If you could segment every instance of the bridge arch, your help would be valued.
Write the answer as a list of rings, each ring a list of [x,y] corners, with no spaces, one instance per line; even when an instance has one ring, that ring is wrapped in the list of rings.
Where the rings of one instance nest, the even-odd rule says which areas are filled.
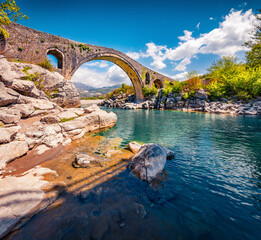
[[[158,80],[160,79],[155,79],[157,80],[153,80],[155,81],[153,82],[156,88],[159,89],[163,88],[163,84],[162,81]]]
[[[137,102],[138,101],[140,101],[144,100],[144,95],[143,97],[142,89],[143,85],[142,80],[136,68],[125,58],[119,55],[110,53],[103,52],[103,53],[94,54],[84,59],[74,66],[73,71],[70,73],[69,80],[76,71],[78,69],[85,63],[94,60],[105,60],[113,63],[120,67],[128,76],[133,84]]]
[[[51,48],[47,50],[46,55],[51,55],[55,57],[57,61],[57,68],[59,69],[63,69],[64,61],[64,57],[63,53],[59,50],[55,48]]]

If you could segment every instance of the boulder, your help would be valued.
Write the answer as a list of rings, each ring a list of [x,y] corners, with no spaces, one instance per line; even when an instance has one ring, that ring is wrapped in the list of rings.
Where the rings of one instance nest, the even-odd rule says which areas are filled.
[[[0,144],[7,143],[11,142],[14,138],[17,133],[21,127],[19,126],[15,126],[11,127],[1,127],[0,130]]]
[[[137,174],[139,178],[143,180],[143,181],[147,181],[149,182],[156,178],[158,174],[162,171],[166,163],[167,158],[174,156],[173,152],[158,144],[144,144],[146,145],[142,145],[138,153],[133,156],[131,160],[130,166],[135,174]]]
[[[88,122],[85,122],[85,118],[84,117],[81,117],[77,118],[73,120],[61,123],[58,124],[62,127],[63,130],[67,132],[70,131],[77,129],[83,129]]]
[[[75,160],[72,165],[74,166],[72,167],[79,168],[84,168],[88,167],[90,163],[96,161],[96,159],[92,157],[85,153],[80,153],[76,155]]]
[[[61,133],[57,133],[59,134],[44,136],[44,137],[41,142],[46,145],[46,146],[51,148],[59,146],[57,145],[61,143],[62,143],[64,138],[63,139],[63,134]]]
[[[8,105],[13,103],[17,103],[18,99],[18,97],[17,96],[13,96],[8,93],[7,90],[2,82],[0,82],[0,107]]]
[[[70,119],[78,117],[78,116],[74,111],[73,109],[68,109],[70,110],[66,110],[58,114],[57,117],[61,119]]]
[[[54,124],[60,122],[60,121],[59,117],[55,116],[45,116],[41,118],[40,121],[41,122],[43,122],[47,124]]]
[[[194,97],[199,99],[202,100],[207,100],[208,99],[208,95],[207,92],[206,92],[202,89],[196,92],[195,93]]]
[[[129,149],[134,153],[136,154],[140,149],[142,145],[141,145],[136,142],[130,142],[128,145]]]
[[[92,113],[92,112],[100,110],[100,108],[95,104],[92,105],[84,109],[84,112],[87,113]]]
[[[101,110],[98,111],[94,113],[97,113],[99,117],[100,122],[99,126],[100,124],[99,128],[103,128],[108,127],[114,125],[117,121],[117,115],[115,113],[111,112],[109,113],[105,111]]]
[[[16,104],[10,107],[12,108],[9,109],[13,109],[19,111],[22,118],[28,117],[28,116],[32,114],[35,110],[34,106],[31,104]]]
[[[175,105],[175,98],[167,98],[166,103],[167,104],[165,104],[167,109],[172,109]]]
[[[57,124],[52,124],[54,125],[47,125],[47,126],[44,131],[44,135],[41,141],[44,144],[48,147],[52,148],[58,146],[58,144],[62,143],[64,138],[63,137],[62,131],[61,127]]]
[[[5,164],[10,162],[15,159],[22,156],[27,153],[29,149],[26,141],[14,141],[9,143],[0,145],[0,168],[5,166]]]
[[[9,109],[3,108],[1,109],[0,110],[0,121],[1,121],[6,124],[14,124],[18,123],[21,117],[20,115],[20,111],[13,111]]]

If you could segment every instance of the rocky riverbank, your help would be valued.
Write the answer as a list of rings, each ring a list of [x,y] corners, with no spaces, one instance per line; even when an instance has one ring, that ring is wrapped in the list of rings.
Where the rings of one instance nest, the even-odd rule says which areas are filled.
[[[76,108],[80,103],[79,95],[72,82],[68,81],[56,72],[51,72],[38,66],[30,64],[13,62],[9,62],[0,55],[0,190],[0,239],[13,229],[19,227],[27,221],[35,214],[50,205],[56,198],[59,192],[64,186],[63,182],[56,182],[55,185],[50,184],[43,178],[46,174],[57,175],[56,171],[51,171],[48,168],[34,167],[40,163],[59,155],[65,146],[69,146],[72,140],[78,139],[82,137],[88,132],[112,126],[117,122],[117,116],[113,113],[108,113],[100,109],[97,105],[93,105],[86,108]],[[21,161],[14,169],[8,166],[17,161]],[[24,159],[24,162],[19,160]]]
[[[106,107],[110,107],[126,109],[151,109],[170,110],[206,112],[207,113],[241,115],[261,115],[261,97],[247,102],[234,98],[229,100],[224,98],[220,100],[216,101],[210,101],[206,92],[202,91],[202,90],[195,93],[194,97],[187,99],[184,98],[183,94],[169,94],[167,97],[162,94],[162,90],[159,90],[157,97],[155,96],[151,97],[150,99],[140,103],[134,103],[134,95],[128,96],[123,93],[112,97],[112,99],[106,99],[103,103],[99,104]]]

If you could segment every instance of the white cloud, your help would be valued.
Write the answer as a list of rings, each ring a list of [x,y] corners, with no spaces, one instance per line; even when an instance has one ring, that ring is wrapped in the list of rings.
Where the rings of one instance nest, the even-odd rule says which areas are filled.
[[[211,20],[213,20],[213,17],[208,18]]]
[[[103,61],[91,61],[86,63],[85,62],[84,66],[94,67],[105,68],[109,66],[109,64],[107,62]]]
[[[201,22],[199,22],[196,27],[198,29],[199,29],[200,23]]]
[[[127,55],[132,58],[132,59],[137,60],[140,58],[141,54],[136,52],[127,52],[126,55]]]
[[[106,72],[100,72],[95,69],[88,69],[89,65],[85,64],[80,68],[76,71],[72,78],[72,81],[76,82],[80,82],[87,85],[98,88],[100,87],[111,86],[118,84],[124,83],[130,85],[131,85],[131,81],[127,75],[121,68],[116,65],[110,66]]]
[[[186,70],[186,66],[191,63],[191,60],[188,58],[184,58],[174,69],[174,70],[179,71],[185,71]]]
[[[187,78],[187,74],[189,73],[185,71],[185,72],[180,73],[172,76],[173,79],[176,80],[183,81],[181,80],[186,80]]]
[[[89,62],[88,62],[83,65],[88,66],[94,67],[92,66],[97,66],[101,63],[97,61],[91,62],[93,61]]]
[[[180,36],[178,37],[180,41],[184,41],[184,42],[194,39],[192,36],[192,32],[187,30],[182,31],[184,32],[184,36]],[[182,44],[181,42],[180,44]]]
[[[197,38],[192,37],[192,32],[187,30],[184,31],[184,36],[178,37],[180,41],[178,46],[175,48],[168,48],[167,46],[157,45],[152,42],[146,44],[147,49],[145,53],[138,53],[140,57],[151,57],[154,61],[150,64],[157,69],[162,69],[166,67],[165,61],[168,60],[179,62],[175,69],[179,71],[185,71],[187,65],[191,63],[191,58],[197,57],[198,54],[214,54],[219,56],[234,55],[238,52],[246,50],[246,48],[242,44],[250,39],[250,35],[254,29],[253,21],[256,19],[251,9],[245,12],[241,11],[236,11],[232,9],[229,14],[225,16],[223,22],[220,23],[218,27],[207,33],[202,34]]]
[[[99,65],[100,68],[105,68],[109,66],[110,65],[106,62],[101,62]]]

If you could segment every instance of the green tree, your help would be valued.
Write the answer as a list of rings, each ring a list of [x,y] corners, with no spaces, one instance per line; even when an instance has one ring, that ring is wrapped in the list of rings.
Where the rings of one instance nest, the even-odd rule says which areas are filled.
[[[0,34],[3,34],[4,37],[7,38],[9,37],[9,33],[6,31],[5,26],[9,25],[13,20],[15,22],[21,19],[28,19],[28,17],[21,12],[20,13],[20,9],[16,4],[15,0],[5,0],[4,2],[0,3]]]
[[[261,8],[259,11],[259,14],[256,15],[256,22],[255,24],[256,30],[251,40],[245,43],[245,47],[246,46],[252,49],[246,53],[246,57],[247,65],[249,65],[251,67],[257,67],[261,66]]]

